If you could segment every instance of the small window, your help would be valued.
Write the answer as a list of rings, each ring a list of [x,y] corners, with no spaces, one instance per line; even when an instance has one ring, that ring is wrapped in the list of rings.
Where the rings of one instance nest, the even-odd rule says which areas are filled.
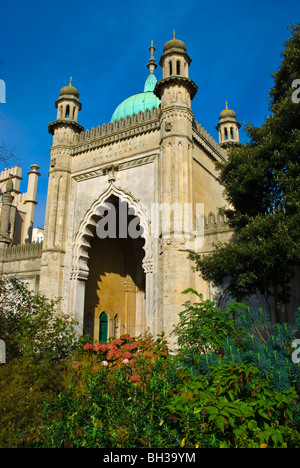
[[[176,66],[177,75],[180,75],[181,73],[181,65],[179,60],[178,59]]]
[[[172,62],[170,60],[169,65],[169,67],[170,77],[173,73],[172,66]]]
[[[70,107],[68,104],[66,107],[66,113],[65,117],[68,118],[69,118],[70,114]]]

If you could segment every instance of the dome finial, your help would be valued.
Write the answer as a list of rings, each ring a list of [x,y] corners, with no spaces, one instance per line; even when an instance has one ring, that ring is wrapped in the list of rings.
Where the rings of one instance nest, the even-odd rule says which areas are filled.
[[[70,77],[70,81],[69,86],[72,86],[72,77]]]
[[[228,110],[228,101],[226,99],[226,110]]]
[[[155,69],[157,68],[157,64],[155,63],[155,59],[154,54],[155,50],[156,50],[153,44],[153,39],[151,42],[151,45],[149,49],[150,53],[151,53],[150,56],[149,62],[147,66],[150,72],[150,74],[153,74]]]
[[[184,52],[186,53],[186,47],[184,43],[185,42],[179,41],[181,40],[176,39],[176,34],[174,29],[173,34],[173,39],[167,42],[164,46],[163,52],[169,51],[171,49],[179,49]]]

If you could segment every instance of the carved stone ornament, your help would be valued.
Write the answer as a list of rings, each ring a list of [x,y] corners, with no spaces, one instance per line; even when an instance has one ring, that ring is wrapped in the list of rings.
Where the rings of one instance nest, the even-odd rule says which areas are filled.
[[[165,125],[165,131],[168,132],[172,131],[172,123],[170,122],[166,122]]]

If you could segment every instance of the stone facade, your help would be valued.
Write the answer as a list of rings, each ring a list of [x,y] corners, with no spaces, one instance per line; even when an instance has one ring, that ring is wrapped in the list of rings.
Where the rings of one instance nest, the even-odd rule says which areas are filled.
[[[32,288],[51,298],[61,298],[61,311],[74,315],[78,321],[80,333],[89,333],[95,341],[107,336],[127,333],[138,335],[148,328],[155,335],[163,331],[169,335],[177,321],[178,315],[186,298],[180,294],[185,288],[194,287],[207,298],[212,296],[213,290],[194,271],[187,252],[194,244],[199,252],[208,252],[216,242],[229,240],[232,233],[217,210],[225,204],[214,161],[226,161],[226,147],[222,148],[223,143],[238,143],[238,124],[233,114],[220,117],[220,146],[196,120],[190,104],[198,89],[189,76],[190,58],[183,43],[175,38],[166,44],[160,61],[163,79],[157,82],[153,91],[161,103],[160,108],[154,107],[85,131],[78,121],[81,106],[78,90],[71,85],[62,88],[57,104],[57,119],[49,125],[49,132],[54,136],[51,150],[48,192],[43,243],[12,246],[2,243],[2,269],[5,274],[14,274],[29,282]],[[100,239],[96,228],[104,217],[107,202],[116,208],[116,214],[125,206],[129,211],[128,225],[137,221],[142,234],[138,239],[125,238],[119,234],[114,238]],[[198,232],[199,222],[203,228],[203,243],[193,244]],[[170,222],[167,230],[162,207],[170,207]],[[156,67],[152,44],[149,70],[152,75]],[[189,211],[188,230],[180,216],[188,206]],[[31,191],[24,202],[33,203],[35,195]],[[233,130],[223,131],[229,117]],[[204,208],[204,218],[197,216],[199,206]],[[19,244],[26,243],[26,236],[22,233]],[[158,216],[153,216],[153,206],[158,207]],[[24,220],[25,231],[29,222]],[[37,166],[31,169],[36,174]]]

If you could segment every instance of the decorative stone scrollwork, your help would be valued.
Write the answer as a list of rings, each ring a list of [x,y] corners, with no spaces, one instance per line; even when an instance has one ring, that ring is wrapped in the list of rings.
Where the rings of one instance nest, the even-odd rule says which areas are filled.
[[[168,132],[172,131],[172,123],[170,122],[166,122],[165,125],[165,131]]]
[[[148,261],[143,261],[142,264],[143,269],[146,275],[148,272],[148,274],[153,273],[154,264],[153,260],[146,260]]]

